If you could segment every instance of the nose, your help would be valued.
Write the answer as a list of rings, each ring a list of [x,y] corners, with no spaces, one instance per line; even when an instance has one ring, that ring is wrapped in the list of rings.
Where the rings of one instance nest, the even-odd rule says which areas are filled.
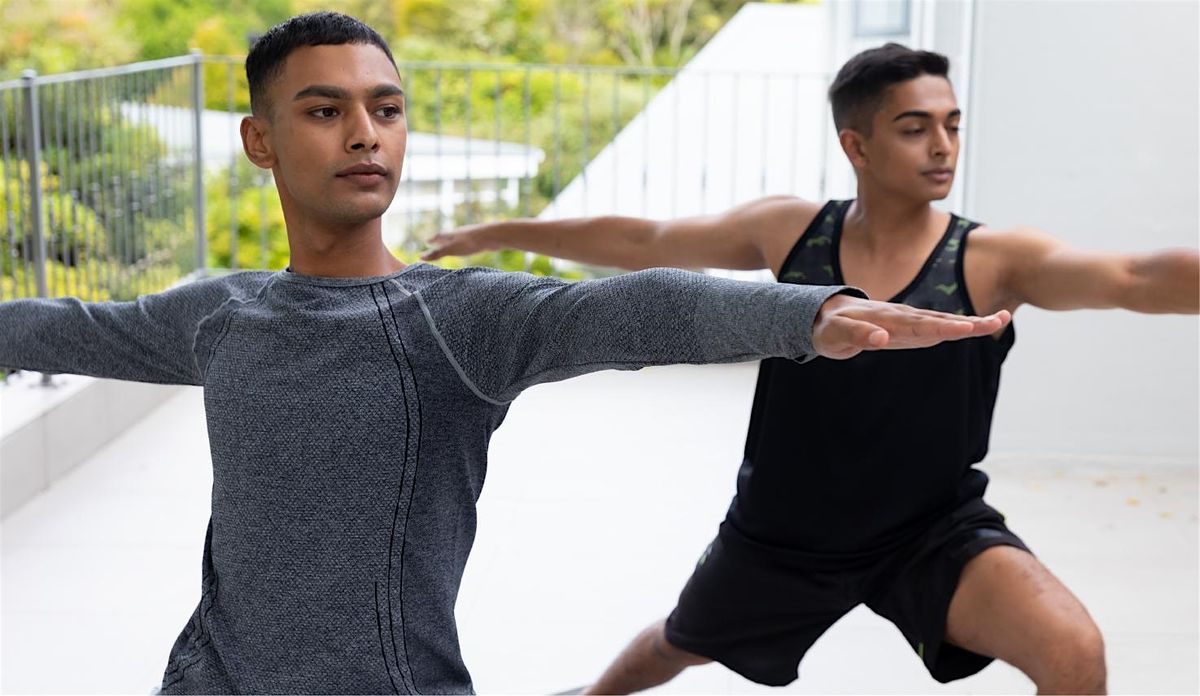
[[[947,129],[939,126],[933,129],[933,137],[931,138],[930,151],[931,156],[938,158],[947,156],[951,150],[951,140],[950,135]]]
[[[350,152],[356,152],[367,151],[374,152],[378,150],[380,146],[378,134],[369,112],[364,108],[354,109],[353,115],[345,120],[347,126],[346,141],[346,149]]]

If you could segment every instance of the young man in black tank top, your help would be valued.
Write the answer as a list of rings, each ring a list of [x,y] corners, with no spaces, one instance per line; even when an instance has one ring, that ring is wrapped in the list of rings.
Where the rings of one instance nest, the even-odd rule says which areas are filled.
[[[671,617],[644,630],[588,691],[619,694],[662,684],[689,666],[716,660],[756,682],[781,686],[795,679],[800,659],[826,628],[862,602],[898,626],[936,679],[943,682],[970,676],[998,657],[1024,671],[1043,693],[1102,693],[1106,687],[1104,648],[1099,630],[1077,598],[1034,557],[982,498],[988,478],[972,466],[985,456],[1000,367],[1015,337],[1010,326],[996,335],[922,350],[796,365],[773,359],[761,367],[737,494],[718,536],[703,554]],[[957,160],[959,111],[950,82],[946,57],[891,44],[859,54],[843,67],[829,92],[840,142],[858,177],[858,199],[817,203],[781,196],[754,201],[718,215],[667,221],[606,217],[548,222],[521,220],[470,227],[435,237],[426,259],[511,247],[602,265],[635,269],[664,266],[771,269],[781,282],[857,285],[876,298],[969,315],[1033,305],[1048,309],[1121,308],[1150,313],[1197,313],[1200,258],[1194,249],[1136,255],[1081,252],[1036,229],[993,230],[936,210],[929,204],[949,195]],[[863,416],[851,425],[833,422],[798,396],[819,393],[825,414],[853,410]],[[803,453],[789,449],[791,442],[805,442]]]

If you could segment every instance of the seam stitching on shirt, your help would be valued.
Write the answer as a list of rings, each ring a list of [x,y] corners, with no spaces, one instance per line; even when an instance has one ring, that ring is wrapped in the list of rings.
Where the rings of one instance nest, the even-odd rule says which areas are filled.
[[[411,469],[411,479],[400,550],[401,558],[400,580],[402,594],[405,568],[403,561],[417,477],[420,469],[421,446],[423,437],[421,400],[415,371],[407,353],[407,349],[401,334],[390,296],[387,291],[386,284],[381,284],[391,318],[395,337],[400,346],[402,355],[408,368],[408,375],[412,382],[416,406],[417,438],[416,452]],[[407,648],[408,623],[402,623],[402,644],[404,648],[405,661],[414,693],[420,694],[420,690],[416,684],[416,678]],[[404,595],[401,597],[401,611],[403,617],[404,605]],[[406,446],[406,472],[408,471],[407,462],[408,451]],[[402,382],[404,375],[400,374]]]
[[[261,287],[253,300],[245,303],[241,306],[231,310],[225,319],[220,332],[214,341],[205,364],[201,386],[207,386],[209,369],[217,351],[230,329],[235,314],[251,305],[258,304],[262,301],[266,291],[270,286],[273,278],[268,278],[267,282]],[[220,305],[214,311],[207,315],[198,323],[193,339],[193,355],[195,351],[195,344],[199,336],[200,328],[204,322],[215,316],[224,308],[231,303],[241,301],[234,297],[230,297]]]
[[[441,349],[462,382],[479,398],[488,403],[498,406],[505,406],[511,402],[501,401],[490,397],[480,390],[467,375],[453,354],[439,330],[421,293],[418,292],[414,294],[430,329]]]
[[[403,458],[399,484],[396,491],[396,500],[393,507],[393,518],[389,538],[385,591],[388,611],[389,634],[392,645],[393,661],[403,683],[407,679],[406,690],[416,693],[417,691],[407,652],[403,601],[399,603],[401,619],[401,643],[404,647],[405,664],[408,668],[408,674],[401,667],[395,639],[395,622],[392,615],[392,573],[399,508],[403,495],[404,484],[410,470],[409,466],[410,440],[412,433],[412,420],[407,386],[404,379],[404,373],[392,342],[375,287],[371,285],[368,289],[378,314],[384,337],[397,368],[401,393],[404,399],[404,412],[406,421]],[[401,561],[399,566],[401,575],[400,590],[403,595],[403,556],[406,528],[401,537],[400,551]],[[411,508],[406,508],[405,526],[408,521],[407,513]],[[380,288],[387,295],[381,283]]]

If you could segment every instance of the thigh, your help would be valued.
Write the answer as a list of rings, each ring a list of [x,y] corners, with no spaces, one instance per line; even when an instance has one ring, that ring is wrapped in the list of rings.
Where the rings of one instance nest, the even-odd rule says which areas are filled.
[[[946,632],[946,640],[964,649],[1004,660],[1036,679],[1039,673],[1052,669],[1055,664],[1072,659],[1080,643],[1099,643],[1099,630],[1082,604],[1045,566],[1027,551],[1010,547],[994,547],[973,558],[965,567],[949,608]]]
[[[736,541],[717,537],[703,553],[665,626],[665,637],[670,644],[684,651],[714,660],[756,683],[778,686],[788,684],[796,678],[800,660],[817,638],[854,605],[840,592],[841,585],[836,576],[803,571],[754,550],[743,548]]]
[[[1021,540],[1006,527],[1002,516],[978,497],[963,503],[949,514],[935,522],[907,547],[899,549],[887,563],[881,565],[867,594],[866,605],[898,627],[933,677],[940,682],[949,682],[975,674],[990,664],[994,656],[991,651],[977,650],[949,639],[947,635],[948,616],[955,597],[959,596],[964,570],[980,557],[994,553],[1019,553],[1032,559]]]

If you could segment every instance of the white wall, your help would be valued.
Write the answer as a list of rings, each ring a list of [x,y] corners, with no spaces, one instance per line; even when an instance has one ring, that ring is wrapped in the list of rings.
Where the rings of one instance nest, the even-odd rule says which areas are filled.
[[[1032,224],[1083,248],[1132,251],[1198,244],[1198,207],[1198,4],[1194,2],[1014,2],[979,0],[976,5],[971,105],[964,122],[969,155],[964,212],[995,227]],[[1138,315],[1124,311],[1053,313],[1025,307],[1016,316],[1018,342],[1006,366],[992,451],[1053,451],[1196,458],[1198,426],[1198,321],[1193,317]]]

